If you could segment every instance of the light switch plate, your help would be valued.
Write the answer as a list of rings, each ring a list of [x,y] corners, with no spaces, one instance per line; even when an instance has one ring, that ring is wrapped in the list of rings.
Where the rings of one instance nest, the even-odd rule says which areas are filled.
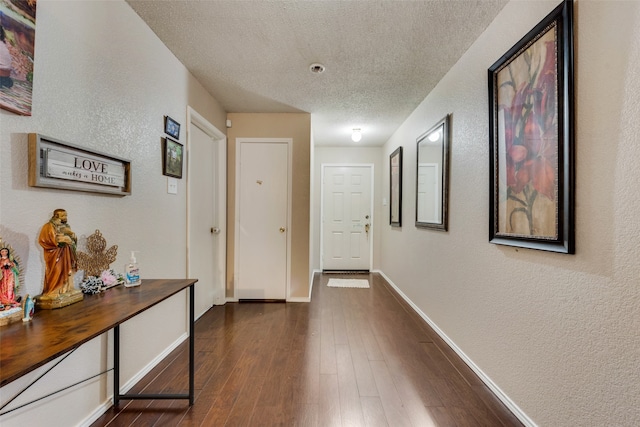
[[[168,194],[177,194],[177,192],[178,182],[176,178],[168,177],[167,180],[167,190]]]

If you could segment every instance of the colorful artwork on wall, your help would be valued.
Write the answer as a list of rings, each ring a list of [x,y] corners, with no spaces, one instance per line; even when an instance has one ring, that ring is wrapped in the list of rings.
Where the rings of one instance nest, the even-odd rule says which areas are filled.
[[[574,178],[573,103],[573,3],[569,0],[559,6],[513,47],[489,69],[490,146],[491,150],[490,165],[491,194],[490,205],[490,242],[500,244],[565,253],[574,253]]]
[[[30,116],[32,109],[32,99],[36,13],[36,0],[0,0],[0,108],[22,115]]]

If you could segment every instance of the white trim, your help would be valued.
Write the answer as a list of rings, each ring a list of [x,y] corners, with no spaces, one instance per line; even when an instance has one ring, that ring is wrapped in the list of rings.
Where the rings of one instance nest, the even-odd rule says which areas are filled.
[[[375,165],[372,163],[321,163],[321,191],[320,210],[321,208],[320,219],[320,271],[322,271],[324,266],[324,185],[325,167],[370,167],[370,222],[369,245],[369,271],[372,271],[373,261],[374,222],[374,213],[374,177],[375,179],[374,171]]]
[[[110,409],[113,405],[112,398],[108,398],[101,404],[87,417],[78,424],[79,427],[89,427]],[[99,377],[97,380],[101,380]]]
[[[234,277],[233,281],[234,295],[232,298],[227,298],[227,301],[233,300],[238,301],[237,294],[239,272],[239,256],[238,252],[240,235],[239,236],[240,222],[240,217],[239,213],[240,203],[240,173],[241,147],[242,143],[262,143],[287,144],[287,167],[288,171],[287,182],[287,222],[286,269],[286,279],[285,300],[288,300],[290,294],[291,272],[291,238],[292,208],[292,186],[293,178],[292,173],[293,167],[292,163],[293,145],[293,138],[236,138],[235,143],[236,150],[235,181],[235,187],[234,250]]]
[[[310,297],[290,297],[292,298],[287,298],[286,301],[288,303],[309,303],[310,301]]]
[[[320,269],[312,269],[311,272],[311,277],[309,285],[309,291],[308,296],[309,302],[311,301],[313,289],[314,279],[316,275],[316,273],[321,274],[324,272]]]
[[[529,418],[485,373],[441,330],[426,314],[421,311],[419,307],[412,302],[381,270],[374,271],[381,275],[395,290],[414,310],[456,353],[478,376],[485,384],[508,409],[527,427],[537,427],[534,421]]]
[[[188,183],[192,182],[189,151],[191,147],[191,125],[195,125],[212,139],[217,147],[215,170],[217,187],[215,205],[217,210],[216,215],[218,222],[217,226],[220,230],[217,240],[216,252],[218,256],[216,270],[218,274],[217,281],[221,287],[215,291],[216,296],[213,305],[221,305],[225,303],[226,283],[226,269],[227,219],[227,197],[226,193],[227,183],[227,142],[226,135],[214,126],[190,106],[187,106],[187,139],[186,143],[187,161],[187,170],[186,221],[187,225],[186,236],[187,243],[186,254],[186,277],[190,277],[190,229],[191,225],[189,221],[190,215],[191,187]],[[205,313],[195,313],[196,319]]]
[[[314,272],[313,266],[314,264],[314,252],[315,248],[314,241],[315,235],[314,237],[315,226],[317,219],[315,213],[315,196],[316,198],[315,189],[315,171],[314,167],[315,163],[315,142],[313,136],[313,118],[311,124],[310,152],[309,173],[310,180],[309,181],[309,232],[308,237],[309,247],[308,268],[310,276],[309,275],[308,290],[308,295],[309,303],[311,300],[313,286]]]

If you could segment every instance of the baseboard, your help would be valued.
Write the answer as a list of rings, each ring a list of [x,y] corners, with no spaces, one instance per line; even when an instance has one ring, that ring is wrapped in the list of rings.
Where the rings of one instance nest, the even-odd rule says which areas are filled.
[[[392,280],[379,270],[375,270],[373,271],[381,275],[387,282],[440,337],[451,347],[454,351],[478,376],[484,383],[509,410],[527,427],[538,427],[495,383],[454,343],[437,325],[394,284]]]
[[[310,302],[310,298],[308,297],[289,297],[291,298],[287,298],[286,301],[288,303],[308,303]]]
[[[319,269],[313,269],[311,273],[309,288],[309,301],[311,301],[312,292],[313,290],[313,286],[316,275],[317,274],[321,274],[323,270]]]
[[[322,273],[325,274],[347,275],[357,275],[368,274],[372,271],[368,270],[323,270]]]
[[[111,397],[102,403],[93,413],[82,421],[79,425],[81,427],[89,427],[96,421],[105,413],[106,413],[113,404]]]

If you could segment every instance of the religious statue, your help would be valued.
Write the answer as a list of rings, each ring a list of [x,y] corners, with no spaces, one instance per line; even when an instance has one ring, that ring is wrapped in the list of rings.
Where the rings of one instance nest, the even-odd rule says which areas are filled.
[[[19,279],[19,263],[13,256],[9,247],[5,246],[0,248],[0,305],[7,306],[20,306],[20,297],[16,295],[16,293],[20,284]]]
[[[51,220],[42,226],[38,241],[44,250],[45,268],[44,288],[42,294],[36,298],[36,304],[38,308],[50,309],[63,307],[83,299],[83,293],[73,287],[73,276],[76,270],[76,251],[77,239],[67,222],[67,212],[63,209],[55,209]]]
[[[27,294],[24,299],[22,307],[22,312],[23,314],[22,321],[25,322],[31,321],[34,315],[34,302],[33,298],[31,298],[29,294]]]

